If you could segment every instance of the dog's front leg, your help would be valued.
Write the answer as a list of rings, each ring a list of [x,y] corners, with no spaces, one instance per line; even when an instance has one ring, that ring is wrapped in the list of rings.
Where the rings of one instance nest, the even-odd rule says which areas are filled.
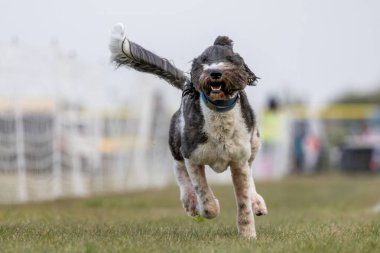
[[[255,186],[254,180],[252,175],[250,176],[251,178],[252,190],[251,194],[252,200],[252,205],[254,213],[258,216],[264,215],[268,214],[268,210],[264,199],[261,195],[257,193]]]
[[[194,163],[187,159],[185,160],[186,167],[197,196],[197,200],[198,204],[199,212],[203,217],[210,219],[214,218],[219,215],[220,211],[219,203],[208,184],[205,174],[205,165],[198,165]]]
[[[248,162],[242,164],[237,164],[231,165],[231,171],[237,205],[237,223],[239,234],[244,237],[251,238],[256,238],[256,233],[253,213],[252,208],[252,189],[250,168],[249,167]]]
[[[266,205],[266,204],[263,197],[257,193],[252,173],[252,169],[251,171],[251,180],[252,188],[251,186],[252,191],[251,193],[253,210],[254,212],[257,216],[266,215],[268,212]],[[250,169],[252,166],[252,164],[258,151],[260,144],[260,140],[259,136],[258,129],[255,129],[251,142],[251,149],[252,147],[251,157],[248,162]]]

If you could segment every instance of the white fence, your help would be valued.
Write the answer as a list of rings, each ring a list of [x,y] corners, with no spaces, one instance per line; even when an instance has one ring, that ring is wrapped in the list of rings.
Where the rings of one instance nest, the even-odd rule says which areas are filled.
[[[8,102],[4,104],[0,100],[0,203],[11,203],[46,200],[75,196],[84,196],[93,194],[128,191],[132,190],[159,187],[174,183],[174,177],[172,171],[172,158],[168,146],[168,131],[170,118],[172,113],[167,110],[163,101],[154,92],[150,92],[138,103],[142,106],[138,108],[125,107],[110,111],[89,110],[76,105],[36,101],[29,103]],[[268,154],[262,151],[254,163],[253,172],[256,179],[270,179],[282,177],[288,173],[287,152],[281,152],[284,161],[278,166],[273,165],[272,158],[273,154]],[[229,172],[219,174],[207,169],[208,179],[213,183],[222,183],[231,182]],[[288,145],[289,139],[282,145]]]
[[[173,180],[171,168],[172,164],[167,143],[167,128],[169,124],[170,116],[164,109],[159,99],[144,101],[140,112],[133,112],[128,108],[123,108],[110,112],[91,111],[72,106],[64,106],[51,103],[38,106],[34,103],[30,104],[10,103],[0,111],[0,203],[9,203],[52,199],[68,196],[81,196],[97,193],[115,192],[141,188],[162,186]]]

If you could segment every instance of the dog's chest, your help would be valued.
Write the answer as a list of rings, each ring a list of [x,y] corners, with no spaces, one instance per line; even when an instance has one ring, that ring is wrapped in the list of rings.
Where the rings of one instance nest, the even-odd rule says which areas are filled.
[[[200,164],[208,165],[217,172],[222,172],[227,169],[231,163],[240,163],[248,160],[251,154],[251,147],[250,145],[251,133],[248,131],[241,112],[240,103],[237,103],[235,107],[230,111],[223,113],[215,112],[206,107],[202,102],[201,107],[205,122],[203,131],[207,134],[208,140],[204,143],[199,145],[193,152],[191,156],[192,160]]]

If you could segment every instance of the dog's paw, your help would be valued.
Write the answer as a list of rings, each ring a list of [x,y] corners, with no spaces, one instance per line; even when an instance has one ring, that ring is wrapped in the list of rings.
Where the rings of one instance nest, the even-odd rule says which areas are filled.
[[[194,191],[191,191],[187,192],[181,193],[181,198],[180,198],[184,209],[185,209],[187,214],[190,216],[194,217],[198,215],[197,206],[197,200],[196,195]]]
[[[252,227],[247,227],[241,228],[239,229],[239,233],[240,237],[247,239],[255,239],[257,238],[256,234],[256,230],[255,230],[254,226]]]
[[[205,202],[201,208],[201,215],[206,218],[208,219],[212,219],[216,217],[220,214],[220,209],[219,202],[216,198],[212,198],[212,199]]]
[[[255,214],[255,215],[259,216],[268,214],[268,212],[266,204],[262,196],[258,194],[255,194],[252,200],[252,208]]]

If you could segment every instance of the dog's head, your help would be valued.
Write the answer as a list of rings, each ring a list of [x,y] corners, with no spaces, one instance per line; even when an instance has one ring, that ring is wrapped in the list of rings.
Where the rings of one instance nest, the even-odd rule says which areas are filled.
[[[198,57],[193,60],[191,72],[191,80],[196,90],[202,92],[212,100],[227,100],[235,96],[240,91],[244,89],[248,85],[254,85],[257,78],[253,72],[248,67],[241,56],[233,51],[233,47],[232,40],[225,36],[220,36],[216,38],[213,46],[209,47]]]

